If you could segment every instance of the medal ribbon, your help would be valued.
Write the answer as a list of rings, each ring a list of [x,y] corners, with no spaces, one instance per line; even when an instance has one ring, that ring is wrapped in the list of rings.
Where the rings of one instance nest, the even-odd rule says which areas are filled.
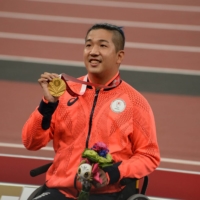
[[[117,74],[108,86],[94,83],[88,82],[87,81],[88,75],[85,76],[83,80],[80,80],[78,79],[63,73],[61,75],[61,79],[63,79],[65,81],[66,85],[66,89],[68,93],[72,96],[76,96],[74,97],[80,96],[84,94],[87,87],[87,86],[91,86],[100,88],[109,89],[116,87],[119,85],[121,80],[120,77],[119,73]],[[70,81],[82,84],[82,86],[79,93],[77,93],[73,91],[72,90],[69,86],[67,82],[68,81]]]

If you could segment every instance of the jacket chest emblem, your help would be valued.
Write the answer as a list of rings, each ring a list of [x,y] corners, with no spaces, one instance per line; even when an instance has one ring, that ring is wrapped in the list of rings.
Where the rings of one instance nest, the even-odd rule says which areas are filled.
[[[120,99],[118,99],[114,100],[111,104],[110,107],[112,111],[118,113],[123,112],[126,106],[126,104],[124,100]]]

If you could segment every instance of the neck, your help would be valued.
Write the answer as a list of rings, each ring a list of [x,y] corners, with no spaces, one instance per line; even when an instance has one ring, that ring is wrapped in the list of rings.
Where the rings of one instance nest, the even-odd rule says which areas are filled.
[[[102,85],[106,85],[106,86],[110,84],[114,79],[119,76],[119,71],[111,77],[106,77],[106,79],[104,75],[104,77],[96,76],[90,76],[88,73],[88,77],[90,82]]]
[[[107,80],[100,77],[94,76],[96,77],[88,75],[89,80],[90,82],[102,85],[105,85],[107,81]]]

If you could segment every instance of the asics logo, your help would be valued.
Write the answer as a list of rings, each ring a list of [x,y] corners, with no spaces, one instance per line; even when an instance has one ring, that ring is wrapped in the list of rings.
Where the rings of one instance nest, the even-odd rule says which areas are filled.
[[[68,106],[70,106],[74,104],[78,99],[78,97],[74,97],[76,98],[71,98],[67,103]]]
[[[45,192],[40,195],[34,198],[33,200],[36,200],[41,198],[50,194],[50,192]]]

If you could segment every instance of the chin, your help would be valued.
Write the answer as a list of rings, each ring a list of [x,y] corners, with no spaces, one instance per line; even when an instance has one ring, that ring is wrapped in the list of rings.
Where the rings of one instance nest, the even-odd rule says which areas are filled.
[[[90,68],[87,68],[88,73],[95,74],[99,74],[103,71],[101,70],[100,69],[96,67],[97,68],[88,67]]]

